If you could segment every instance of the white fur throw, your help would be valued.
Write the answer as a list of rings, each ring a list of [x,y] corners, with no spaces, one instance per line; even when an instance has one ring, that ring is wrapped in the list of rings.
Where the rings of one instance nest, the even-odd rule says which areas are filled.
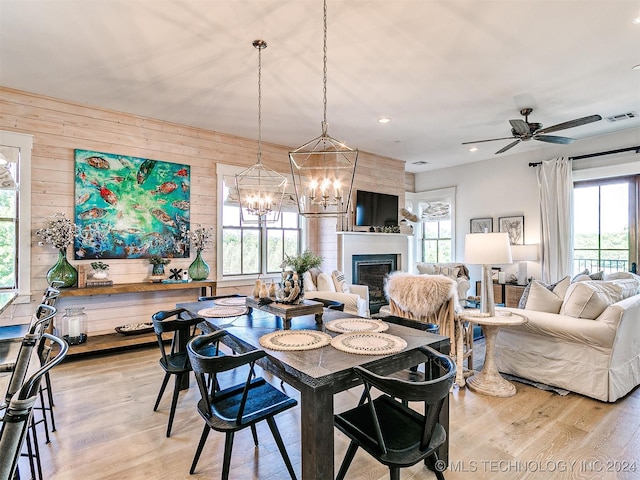
[[[440,275],[418,275],[402,272],[392,272],[385,283],[384,290],[387,298],[392,300],[403,310],[420,317],[427,317],[433,314],[450,298],[457,299],[457,283],[453,279]]]

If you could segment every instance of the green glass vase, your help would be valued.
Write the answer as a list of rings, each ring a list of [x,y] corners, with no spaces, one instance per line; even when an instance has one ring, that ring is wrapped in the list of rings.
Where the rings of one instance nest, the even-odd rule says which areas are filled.
[[[201,255],[201,251],[197,250],[197,255],[195,259],[191,264],[188,269],[189,277],[193,280],[204,280],[208,277],[210,270],[209,266],[204,260]]]
[[[71,287],[75,285],[77,281],[78,275],[77,269],[72,266],[68,261],[66,257],[66,249],[60,249],[59,251],[57,263],[49,269],[46,275],[47,280],[51,285],[53,281],[58,282],[58,287]]]

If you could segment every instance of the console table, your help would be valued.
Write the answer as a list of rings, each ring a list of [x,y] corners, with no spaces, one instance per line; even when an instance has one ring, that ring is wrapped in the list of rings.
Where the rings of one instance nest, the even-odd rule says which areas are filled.
[[[144,282],[116,284],[109,286],[101,286],[81,288],[62,288],[60,297],[82,297],[100,295],[110,296],[119,294],[169,291],[176,290],[200,289],[200,296],[214,296],[216,292],[216,281],[212,280],[194,281],[189,282],[161,283]],[[67,357],[91,355],[96,352],[114,351],[138,347],[140,346],[157,344],[155,333],[151,333],[126,336],[115,332],[114,333],[90,335],[85,343],[72,346],[67,353]]]
[[[517,308],[521,297],[525,289],[525,286],[514,284],[504,283],[504,284],[493,282],[494,298],[494,302],[497,304],[504,304],[504,306],[509,307]],[[481,292],[481,281],[476,281],[476,292]]]
[[[201,292],[201,296],[216,295],[216,281],[210,280],[204,280],[202,281],[180,282],[171,283],[151,282],[125,283],[106,286],[101,286],[80,288],[74,287],[61,289],[60,297],[104,295],[158,291],[191,289],[200,288]],[[210,289],[210,293],[206,292]]]

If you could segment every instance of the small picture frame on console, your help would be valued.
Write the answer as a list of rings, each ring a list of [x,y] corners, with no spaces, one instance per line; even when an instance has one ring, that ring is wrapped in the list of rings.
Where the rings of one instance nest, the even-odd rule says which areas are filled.
[[[493,218],[488,217],[486,218],[476,218],[470,220],[470,233],[489,233],[493,231]]]

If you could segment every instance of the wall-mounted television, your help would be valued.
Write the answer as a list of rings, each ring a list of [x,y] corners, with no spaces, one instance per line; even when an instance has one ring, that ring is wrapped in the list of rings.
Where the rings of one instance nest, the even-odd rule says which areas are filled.
[[[397,195],[383,194],[381,193],[358,190],[356,196],[356,211],[355,226],[398,226],[398,205],[399,199]]]

